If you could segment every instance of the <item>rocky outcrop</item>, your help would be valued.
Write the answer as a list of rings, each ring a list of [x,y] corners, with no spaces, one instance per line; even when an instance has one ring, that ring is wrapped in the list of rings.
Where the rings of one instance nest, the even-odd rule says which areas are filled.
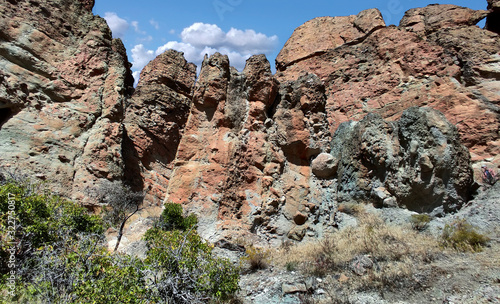
[[[52,181],[56,192],[74,198],[81,198],[83,188],[102,178],[113,180],[122,179],[124,165],[121,151],[123,128],[121,124],[124,108],[124,100],[131,92],[132,80],[124,47],[120,40],[113,40],[105,21],[91,13],[93,1],[83,1],[52,0],[48,1],[4,1],[1,6],[0,32],[0,161],[2,165],[24,170],[39,178]]]
[[[467,8],[454,5],[439,5],[435,4],[422,8],[417,8],[408,10],[400,22],[399,26],[405,30],[417,33],[421,37],[425,38],[428,35],[441,29],[476,25],[480,21],[488,15],[488,11],[478,11]]]
[[[227,56],[217,54],[205,59],[193,93],[193,104],[184,133],[178,148],[175,167],[169,184],[167,200],[184,204],[191,210],[203,215],[201,222],[204,226],[203,233],[208,237],[226,229],[250,231],[252,225],[250,215],[254,213],[256,208],[260,208],[263,197],[268,194],[263,192],[265,172],[270,175],[281,171],[284,159],[282,154],[270,141],[265,126],[271,104],[277,94],[277,84],[272,76],[269,63],[264,56],[256,56],[249,59],[244,71],[240,73],[230,67]]]
[[[332,153],[334,158],[339,159],[338,178],[338,202],[361,202],[372,201],[377,206],[393,207],[402,206],[417,212],[427,212],[441,215],[445,212],[456,211],[469,199],[473,176],[468,150],[460,143],[457,129],[439,112],[430,108],[421,108],[413,107],[403,112],[401,118],[395,122],[384,121],[379,114],[369,114],[359,122],[347,122],[342,124],[334,135],[332,143]]]
[[[428,106],[442,111],[451,122],[457,125],[464,143],[470,150],[474,161],[488,159],[500,163],[497,156],[500,149],[498,138],[500,97],[498,75],[500,40],[497,34],[472,25],[486,16],[487,11],[476,11],[452,5],[432,5],[427,7],[408,11],[398,27],[380,27],[381,22],[377,17],[373,23],[373,30],[359,38],[339,39],[337,43],[321,44],[328,39],[318,39],[320,45],[309,42],[319,36],[337,37],[354,30],[352,20],[360,16],[338,17],[333,19],[317,18],[297,28],[277,58],[277,78],[281,81],[296,79],[303,71],[316,74],[324,84],[327,98],[326,109],[332,133],[343,122],[353,119],[360,120],[368,113],[376,112],[386,119],[397,120],[404,110],[412,106]],[[311,49],[305,50],[295,46],[311,45]],[[290,57],[291,53],[298,53],[299,57]],[[336,25],[335,32],[331,28],[332,23]]]
[[[299,72],[314,69],[321,69],[321,66],[310,66],[302,64],[309,61],[310,58],[323,54],[327,51],[346,44],[354,44],[361,41],[375,30],[385,27],[385,23],[379,10],[377,9],[364,10],[356,16],[336,17],[320,17],[309,21],[296,29],[276,58],[276,67],[278,71],[283,71],[288,70],[287,75],[287,79],[296,78]],[[288,67],[293,65],[295,68],[292,76]]]
[[[2,4],[0,26],[0,165],[20,168],[38,178],[52,181],[56,192],[86,202],[82,190],[97,183],[100,179],[121,180],[146,193],[143,209],[131,221],[122,244],[141,238],[134,231],[145,231],[152,221],[144,219],[158,215],[163,201],[180,203],[200,217],[200,234],[211,240],[245,238],[279,244],[286,238],[297,240],[320,237],[337,225],[336,211],[339,203],[353,201],[441,214],[459,208],[469,198],[472,176],[468,151],[460,143],[460,139],[472,153],[472,160],[500,163],[499,57],[500,41],[493,24],[497,2],[490,1],[489,11],[476,11],[451,5],[433,6],[408,11],[398,27],[386,27],[379,10],[366,10],[354,16],[316,18],[296,29],[276,60],[278,73],[274,76],[265,55],[257,55],[248,59],[244,70],[240,73],[231,67],[227,56],[216,54],[205,58],[197,80],[195,66],[187,62],[179,51],[167,51],[146,65],[135,91],[125,50],[120,40],[113,40],[105,21],[91,13],[94,1],[51,0],[42,2],[12,0]],[[473,24],[488,15],[488,31]]]
[[[186,61],[181,53],[170,50],[158,56],[142,70],[140,80],[132,97],[128,103],[124,121],[126,133],[124,144],[125,174],[125,180],[134,187],[136,191],[147,191],[146,201],[154,203],[161,202],[165,196],[168,183],[179,143],[191,108],[192,92],[196,77],[196,66]]]

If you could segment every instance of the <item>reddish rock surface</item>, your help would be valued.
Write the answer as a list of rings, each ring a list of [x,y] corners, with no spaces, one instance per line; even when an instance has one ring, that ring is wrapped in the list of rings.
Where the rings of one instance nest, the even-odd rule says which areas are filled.
[[[24,170],[36,177],[54,182],[53,190],[68,197],[81,198],[83,188],[103,178],[113,180],[123,178],[123,159],[121,151],[123,128],[121,124],[124,100],[131,91],[132,80],[124,47],[120,40],[113,40],[105,21],[91,14],[91,1],[84,1],[86,7],[79,1],[53,1],[3,1],[0,12],[0,118],[0,163],[4,166]]]
[[[310,57],[324,53],[326,51],[348,43],[352,43],[371,33],[371,32],[379,28],[386,26],[380,12],[376,9],[364,10],[356,16],[336,17],[320,17],[309,21],[296,29],[279,54],[276,59],[276,66],[278,71],[285,70],[288,66],[299,62]]]
[[[126,132],[126,138],[124,146],[125,170],[125,180],[134,186],[135,190],[145,190],[148,194],[146,201],[158,203],[163,200],[181,136],[187,120],[191,105],[192,93],[196,75],[196,66],[191,63],[187,63],[182,53],[170,50],[158,56],[142,70],[139,83],[128,105],[124,121]]]
[[[412,106],[429,106],[444,112],[447,118],[458,127],[463,141],[470,150],[475,161],[493,159],[499,164],[500,143],[498,139],[500,87],[499,80],[500,40],[497,34],[472,25],[486,15],[486,11],[476,11],[452,5],[432,5],[425,8],[411,10],[405,14],[400,27],[375,28],[372,33],[352,42],[333,44],[307,52],[299,48],[300,57],[291,58],[287,54],[296,52],[296,45],[308,44],[315,34],[323,29],[323,35],[335,36],[348,31],[353,26],[350,19],[338,17],[335,22],[320,17],[308,22],[296,30],[281,52],[277,59],[278,79],[284,81],[294,79],[304,71],[314,73],[325,83],[327,99],[327,113],[332,132],[343,122],[351,119],[359,120],[369,112],[376,112],[388,119],[397,119],[404,110]],[[338,29],[345,29],[340,32],[329,32],[332,23],[336,24]]]
[[[52,182],[54,191],[76,199],[84,199],[82,190],[104,179],[120,180],[146,192],[145,208],[132,219],[123,241],[124,246],[138,238],[152,222],[146,218],[158,216],[163,200],[180,203],[200,217],[200,234],[212,240],[246,238],[278,244],[285,238],[296,240],[320,237],[337,224],[336,211],[339,203],[353,197],[387,207],[402,206],[437,213],[454,210],[466,201],[471,187],[470,160],[457,135],[471,151],[472,160],[500,164],[500,108],[500,41],[496,27],[498,1],[489,0],[488,13],[450,5],[435,5],[408,11],[398,27],[386,27],[378,9],[366,10],[354,16],[316,18],[297,28],[276,59],[277,75],[272,75],[269,62],[262,54],[251,57],[241,73],[230,67],[228,57],[218,54],[205,58],[197,80],[195,66],[186,62],[181,52],[167,51],[146,66],[134,92],[126,51],[120,40],[114,40],[104,20],[91,14],[94,1],[49,0],[42,2],[6,1],[0,7],[0,166],[20,169]],[[425,106],[444,112],[445,117],[433,111],[413,115],[405,110]],[[403,125],[411,129],[412,116],[421,128],[405,135]],[[473,25],[487,15],[487,30]],[[348,142],[337,143],[343,132],[349,133]],[[407,169],[411,177],[400,175],[399,164]],[[413,144],[409,137],[424,138]]]
[[[439,5],[435,4],[422,8],[411,9],[406,12],[399,24],[400,28],[417,33],[420,36],[424,38],[429,34],[445,28],[449,28],[467,26],[473,26],[486,17],[488,13],[487,11],[478,11],[463,7],[452,5]]]

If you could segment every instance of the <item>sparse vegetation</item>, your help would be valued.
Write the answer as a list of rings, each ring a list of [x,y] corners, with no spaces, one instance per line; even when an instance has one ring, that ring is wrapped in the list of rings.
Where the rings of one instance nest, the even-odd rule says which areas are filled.
[[[126,223],[133,215],[139,211],[139,207],[144,197],[143,193],[137,192],[133,192],[129,186],[123,184],[119,181],[112,182],[107,180],[103,180],[98,187],[87,189],[87,194],[98,202],[97,203],[103,206],[104,214],[104,219],[106,223],[113,227],[118,227],[118,233],[117,240],[114,251],[118,250],[123,233],[124,228]]]
[[[477,232],[475,228],[470,224],[466,221],[462,219],[456,221],[451,224],[446,225],[443,231],[442,236],[442,245],[446,247],[450,247],[455,249],[459,251],[467,251],[478,252],[482,251],[483,247],[487,245],[489,238]]]
[[[361,204],[357,203],[340,203],[338,207],[338,212],[340,212],[355,216],[356,215],[358,215],[364,212],[364,210]]]
[[[430,215],[423,213],[421,214],[413,214],[410,219],[410,222],[412,226],[412,228],[418,231],[424,231],[427,227],[431,219]]]
[[[374,289],[395,288],[415,284],[412,277],[418,265],[430,262],[440,252],[439,242],[434,238],[417,232],[411,229],[388,225],[374,215],[362,212],[360,216],[360,226],[347,228],[331,235],[319,242],[297,245],[286,251],[281,251],[273,261],[284,268],[293,263],[304,273],[317,277],[325,277],[331,274],[344,275],[349,278],[346,284],[357,289]]]
[[[271,251],[266,249],[257,247],[251,244],[245,246],[245,251],[246,255],[244,259],[248,264],[249,270],[253,271],[266,268],[269,266],[271,254]]]
[[[212,246],[200,238],[195,229],[196,218],[192,216],[179,218],[171,214],[170,218],[173,222],[180,223],[185,230],[173,229],[168,231],[156,226],[147,232],[146,237],[149,249],[144,261],[124,254],[110,253],[106,247],[103,222],[99,216],[88,214],[86,209],[62,198],[52,195],[41,186],[30,182],[4,178],[0,181],[1,235],[1,252],[4,261],[14,243],[16,266],[16,277],[14,295],[4,293],[0,294],[0,302],[34,303],[194,303],[221,302],[231,298],[238,287],[239,269],[227,260],[216,258],[212,253]],[[8,205],[15,201],[17,227],[12,241],[6,228]],[[0,282],[1,291],[6,290],[9,267],[2,264]]]
[[[107,251],[104,235],[104,221],[98,216],[89,214],[84,207],[51,194],[41,184],[7,178],[0,181],[0,207],[3,215],[7,214],[9,202],[15,201],[17,228],[15,233],[16,257],[18,265],[15,297],[0,294],[0,301],[26,303],[224,303],[234,301],[234,295],[239,288],[240,269],[227,260],[213,256],[213,246],[202,239],[196,232],[197,218],[193,215],[185,215],[181,205],[168,202],[157,223],[144,235],[148,250],[144,260]],[[427,215],[412,216],[411,226],[392,226],[360,207],[355,213],[359,224],[334,233],[315,243],[299,244],[284,242],[276,251],[245,244],[246,256],[243,260],[250,270],[266,269],[273,264],[308,277],[321,278],[325,294],[321,301],[313,292],[298,296],[303,303],[321,303],[325,298],[332,303],[349,303],[347,291],[380,291],[404,289],[411,290],[423,289],[434,275],[422,270],[438,256],[443,254],[443,248],[475,252],[481,251],[489,239],[464,220],[458,220],[444,227],[441,239],[421,232],[431,219]],[[7,260],[9,246],[6,229],[8,217],[2,216],[0,220],[2,261]],[[0,286],[5,289],[8,267],[2,264]]]

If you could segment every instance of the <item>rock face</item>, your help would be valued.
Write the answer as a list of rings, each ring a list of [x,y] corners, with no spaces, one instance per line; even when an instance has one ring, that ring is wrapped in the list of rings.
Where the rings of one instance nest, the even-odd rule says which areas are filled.
[[[390,120],[398,119],[404,110],[412,106],[428,106],[442,111],[449,121],[457,125],[462,139],[471,152],[473,160],[496,159],[494,163],[499,163],[498,155],[500,144],[498,140],[500,91],[499,72],[499,58],[500,40],[498,34],[473,25],[487,15],[488,11],[476,11],[452,5],[433,5],[408,11],[398,27],[382,27],[379,18],[375,18],[372,29],[366,34],[358,32],[358,36],[349,34],[358,29],[352,21],[362,15],[329,19],[317,18],[297,28],[277,58],[277,77],[280,82],[296,79],[300,73],[307,72],[316,74],[324,84],[326,93],[326,108],[332,134],[341,123],[352,119],[360,120],[368,113],[375,112]],[[319,35],[346,38],[335,43],[322,39],[316,44],[309,42]],[[335,24],[335,32],[329,32],[332,23]],[[299,45],[306,45],[311,48],[306,50]],[[488,18],[495,17],[490,11]],[[288,54],[301,54],[294,57]]]
[[[278,70],[284,70],[291,65],[295,65],[304,60],[324,53],[329,50],[345,44],[356,43],[377,29],[385,27],[385,23],[380,12],[376,9],[371,9],[361,12],[357,16],[335,17],[319,17],[307,22],[296,29],[279,54],[276,59],[276,66]]]
[[[435,5],[407,11],[399,27],[386,27],[379,10],[365,10],[356,16],[316,18],[297,28],[276,59],[277,74],[273,75],[268,61],[262,54],[249,58],[242,73],[230,67],[228,57],[217,53],[205,59],[196,80],[196,66],[187,62],[179,51],[167,51],[146,65],[135,91],[125,50],[120,40],[113,40],[105,21],[91,13],[94,1],[51,0],[42,2],[9,0],[1,5],[0,36],[0,165],[30,171],[35,177],[52,181],[55,190],[66,196],[86,202],[82,190],[102,179],[119,180],[146,192],[143,213],[133,219],[123,243],[140,238],[132,231],[144,231],[150,221],[145,219],[159,214],[163,200],[180,203],[199,216],[201,234],[210,240],[246,238],[278,244],[285,238],[297,240],[320,237],[337,224],[336,211],[339,203],[355,201],[383,207],[405,207],[415,211],[441,214],[458,209],[469,199],[472,181],[471,160],[500,164],[500,107],[500,41],[495,23],[498,18],[497,1],[489,1],[488,11],[476,11],[451,5]],[[487,30],[473,25],[487,16]]]
[[[126,97],[131,93],[133,80],[129,69],[125,49],[120,40],[113,40],[104,19],[94,16],[91,12],[93,1],[52,0],[48,1],[2,1],[0,16],[0,161],[3,166],[21,168],[39,178],[53,181],[55,192],[78,199],[84,187],[102,178],[113,180],[122,179],[124,165],[121,151],[123,128],[121,122]]]
[[[124,122],[126,133],[124,144],[125,178],[128,183],[133,185],[136,191],[146,190],[148,194],[145,201],[154,202],[162,201],[165,196],[178,145],[190,111],[193,87],[195,82],[196,72],[196,65],[186,62],[182,53],[170,50],[158,56],[142,70],[139,83],[127,107]]]

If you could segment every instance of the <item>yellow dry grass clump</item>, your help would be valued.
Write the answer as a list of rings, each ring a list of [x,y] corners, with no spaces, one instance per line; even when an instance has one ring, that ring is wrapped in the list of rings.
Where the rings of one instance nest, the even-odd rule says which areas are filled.
[[[414,283],[412,276],[419,265],[431,262],[441,250],[439,241],[434,237],[416,231],[409,226],[396,226],[388,225],[375,215],[364,212],[358,212],[359,225],[355,227],[350,227],[328,236],[321,241],[290,246],[283,246],[274,257],[274,263],[289,270],[299,270],[312,275],[322,277],[333,275],[342,277],[356,288],[362,288],[399,287],[405,285],[410,281]]]

